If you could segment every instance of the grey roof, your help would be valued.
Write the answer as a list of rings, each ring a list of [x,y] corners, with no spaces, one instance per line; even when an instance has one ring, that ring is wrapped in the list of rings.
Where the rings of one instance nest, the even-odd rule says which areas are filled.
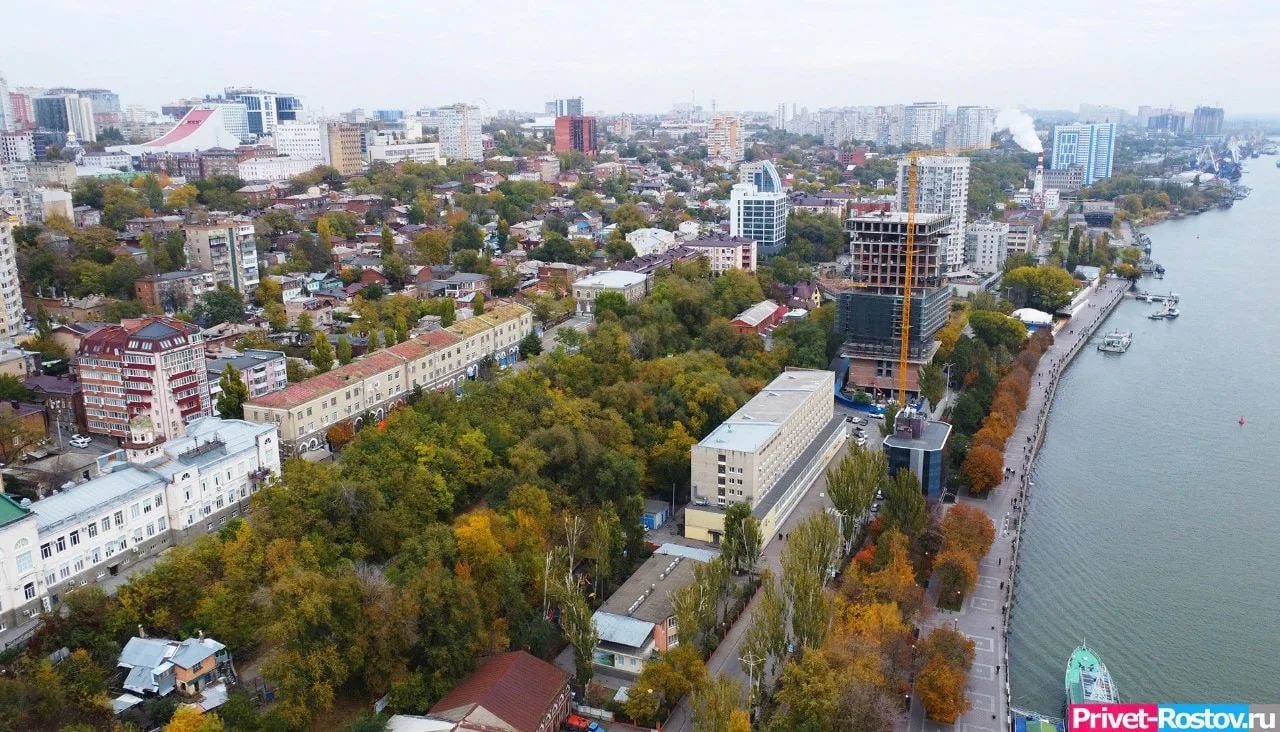
[[[719,552],[713,550],[687,546],[679,544],[669,543],[665,543],[653,552],[658,555],[675,556],[691,559],[702,562],[709,562],[717,556],[719,556]]]
[[[185,335],[182,331],[159,320],[154,320],[136,331],[130,333],[130,337],[136,337],[154,339],[160,339],[174,336]]]
[[[230,364],[239,371],[244,371],[275,360],[283,360],[285,356],[284,352],[256,349],[248,349],[243,353],[236,356],[210,359],[206,360],[206,369],[211,374],[219,374],[224,370],[226,365]]]
[[[207,638],[188,638],[178,644],[177,649],[170,660],[176,665],[185,668],[194,668],[208,658],[225,649],[225,645],[215,640]]]
[[[643,646],[652,631],[655,624],[630,617],[602,611],[596,611],[593,616],[599,640],[637,648]]]
[[[796,369],[784,372],[776,378],[702,440],[698,446],[708,449],[755,452],[761,449],[814,391],[832,389],[834,382],[834,373],[829,371]]]
[[[645,499],[643,505],[644,513],[658,513],[666,511],[670,508],[670,503],[665,501],[650,499]]]
[[[122,684],[123,688],[142,693],[148,692],[163,695],[173,690],[172,676],[166,673],[170,669],[166,668],[159,669],[149,666],[135,666],[129,672]]]
[[[671,593],[693,582],[694,563],[697,559],[671,554],[656,554],[645,561],[600,607],[600,613],[611,614],[649,623],[664,622],[674,614]]]
[[[144,666],[150,668],[158,666],[165,662],[170,652],[170,641],[165,639],[134,637],[127,642],[119,657],[118,665],[132,667]]]
[[[35,375],[28,377],[25,381],[26,386],[34,391],[41,391],[52,394],[74,394],[80,392],[82,388],[79,382],[71,378],[61,378],[51,375]]]
[[[951,431],[951,425],[942,422],[932,421],[926,421],[920,439],[912,438],[909,433],[905,435],[893,434],[884,438],[883,443],[885,447],[902,448],[929,451],[937,451],[942,449]]]
[[[164,479],[148,470],[135,467],[127,467],[101,476],[94,479],[33,503],[30,508],[36,513],[38,530],[42,532],[70,519],[100,510],[126,497],[153,491],[163,487]]]
[[[574,287],[589,287],[624,288],[645,282],[647,278],[644,274],[619,270],[603,270],[591,275],[573,282]]]

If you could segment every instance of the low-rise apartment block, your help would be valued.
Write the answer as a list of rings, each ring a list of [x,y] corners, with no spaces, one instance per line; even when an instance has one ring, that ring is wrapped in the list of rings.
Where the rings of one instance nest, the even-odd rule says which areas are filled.
[[[238,371],[249,392],[250,398],[258,398],[287,388],[287,364],[284,352],[256,349],[247,349],[242,353],[232,352],[228,355],[205,360],[211,403],[216,405],[216,401],[222,391],[220,384],[221,375],[226,366],[230,365]]]
[[[325,446],[327,429],[343,421],[359,427],[369,420],[379,421],[393,408],[402,404],[413,390],[444,391],[459,388],[462,382],[478,373],[479,362],[490,356],[502,367],[518,359],[518,344],[533,328],[531,310],[519,305],[504,303],[481,315],[461,321],[443,330],[430,331],[274,393],[248,401],[244,406],[246,420],[277,425],[285,452],[296,453]]]
[[[204,224],[189,224],[182,227],[186,236],[186,247],[189,263],[193,268],[212,272],[215,285],[224,285],[246,295],[252,294],[259,281],[259,272],[255,233],[252,220],[246,217],[238,217]]]
[[[642,273],[617,270],[604,270],[573,282],[573,294],[578,314],[592,314],[594,310],[594,299],[606,291],[620,293],[628,303],[633,303],[646,296],[649,286],[649,276]]]
[[[167,441],[143,418],[136,420],[123,449],[98,458],[100,476],[38,501],[19,503],[0,493],[0,588],[0,631],[18,626],[40,613],[55,610],[66,591],[122,574],[139,561],[214,530],[248,509],[250,496],[281,468],[276,427],[207,417],[189,424],[187,437]]]
[[[686,242],[683,246],[690,248],[702,253],[708,259],[711,273],[718,276],[732,269],[740,269],[750,272],[755,272],[757,263],[757,244],[755,240],[742,237],[709,237]]]

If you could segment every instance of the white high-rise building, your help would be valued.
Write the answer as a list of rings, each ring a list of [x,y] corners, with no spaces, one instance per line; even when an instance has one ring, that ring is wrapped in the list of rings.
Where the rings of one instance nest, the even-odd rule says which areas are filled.
[[[222,101],[211,104],[221,109],[221,115],[223,126],[228,132],[234,135],[244,143],[251,141],[253,137],[249,127],[247,106],[242,102],[230,102]]]
[[[996,114],[996,110],[989,107],[975,106],[961,106],[956,108],[956,145],[965,147],[982,146],[989,146],[994,132],[994,121]]]
[[[757,244],[757,254],[761,256],[771,256],[779,253],[785,244],[788,203],[778,172],[772,163],[768,160],[743,165],[740,171],[740,182],[732,187],[730,198],[730,236],[754,240]]]
[[[1007,253],[1010,226],[1006,223],[984,219],[968,224],[966,231],[965,257],[968,268],[977,273],[988,274],[998,272],[1003,268]]]
[[[921,102],[910,105],[905,108],[903,139],[904,143],[930,146],[936,144],[938,135],[942,130],[947,120],[947,109],[946,105],[934,102]]]
[[[0,72],[0,133],[16,129],[16,122],[14,118],[14,113],[9,95],[9,91],[6,79],[4,75]]]
[[[329,164],[327,127],[321,123],[305,122],[288,122],[277,124],[274,137],[276,150],[281,154],[296,159],[322,161]]]
[[[274,134],[276,126],[280,123],[302,121],[305,114],[305,106],[303,100],[297,96],[258,89],[229,87],[224,90],[225,100],[241,103],[245,106],[248,130],[252,134],[260,137]]]
[[[441,107],[438,111],[439,124],[438,129],[441,152],[445,158],[452,160],[468,160],[479,161],[483,160],[483,151],[481,129],[482,122],[480,108],[458,102],[452,106]]]
[[[741,118],[735,115],[717,114],[712,117],[706,136],[708,152],[708,158],[729,163],[739,162],[745,158],[745,143],[743,135]]]
[[[963,268],[970,162],[968,158],[952,156],[928,156],[917,159],[916,211],[920,213],[948,214],[950,218],[947,234],[941,244],[943,263],[946,271],[957,271]],[[899,162],[897,185],[900,210],[906,210],[908,205],[908,164],[905,160]]]
[[[785,130],[786,126],[786,103],[779,103],[776,108],[774,123],[774,128],[778,130]]]
[[[13,227],[19,222],[6,219],[4,212],[0,212],[0,343],[7,347],[13,345],[24,333],[24,311],[16,261],[16,246],[12,233]]]
[[[30,131],[22,132],[6,132],[0,131],[0,163],[6,164],[10,163],[27,162],[35,160],[34,138]]]
[[[1051,164],[1052,170],[1063,170],[1079,165],[1084,170],[1084,185],[1090,185],[1096,181],[1110,177],[1112,173],[1115,133],[1115,125],[1110,123],[1100,124],[1084,124],[1058,125],[1053,128],[1053,138]]]

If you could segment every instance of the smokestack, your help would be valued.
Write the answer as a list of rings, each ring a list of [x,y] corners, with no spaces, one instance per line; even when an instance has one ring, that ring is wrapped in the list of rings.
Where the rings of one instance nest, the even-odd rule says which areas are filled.
[[[1037,165],[1034,183],[1034,191],[1038,194],[1043,194],[1044,187],[1043,189],[1044,156],[1042,151],[1038,156],[1038,160]]]

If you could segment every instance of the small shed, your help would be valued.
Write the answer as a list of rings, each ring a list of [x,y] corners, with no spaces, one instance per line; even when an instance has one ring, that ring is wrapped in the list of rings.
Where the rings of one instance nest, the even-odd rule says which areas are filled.
[[[644,503],[644,512],[642,516],[641,523],[646,529],[655,530],[659,528],[667,522],[671,516],[671,503],[664,501],[648,499]]]

